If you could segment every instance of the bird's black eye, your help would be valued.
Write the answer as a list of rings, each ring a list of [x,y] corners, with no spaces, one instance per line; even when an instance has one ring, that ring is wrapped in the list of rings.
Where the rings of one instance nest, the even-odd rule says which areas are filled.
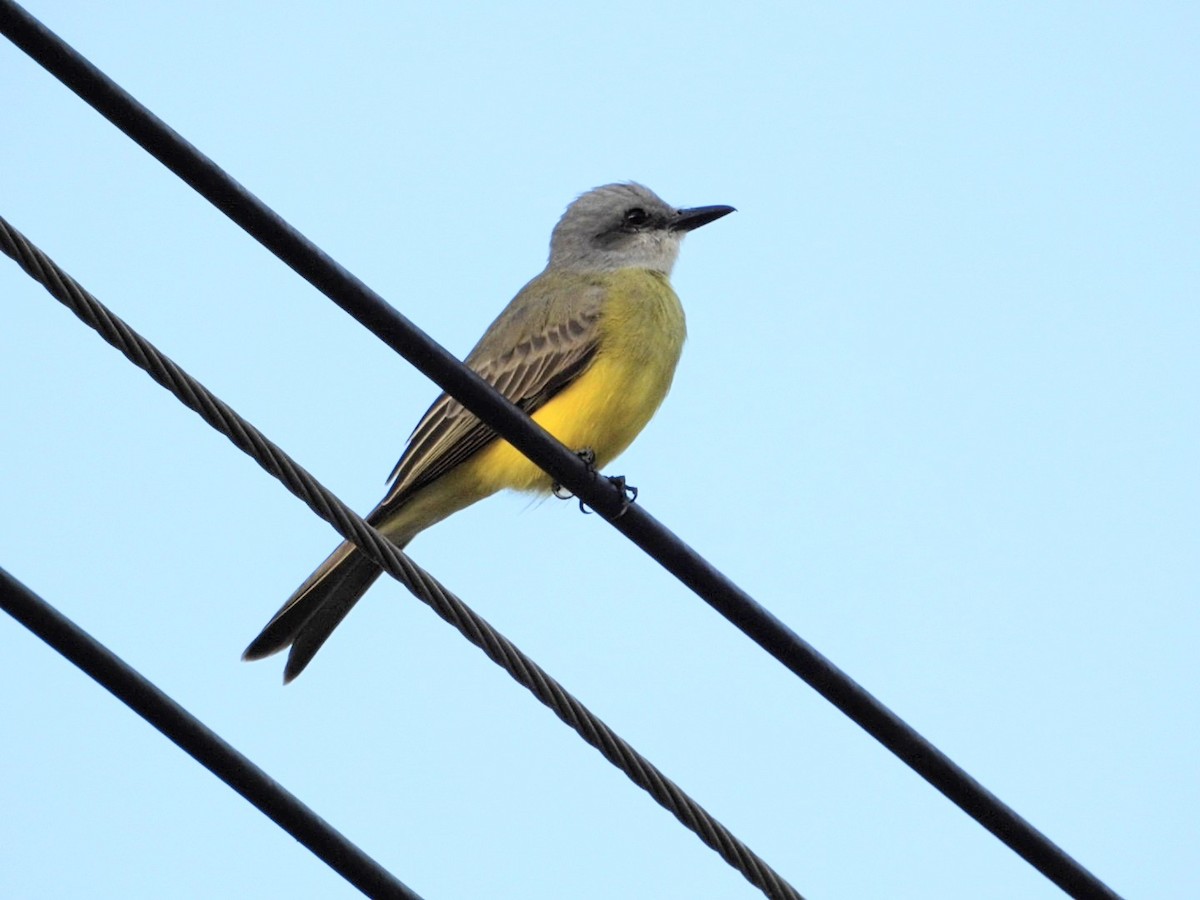
[[[639,228],[647,224],[650,220],[650,216],[645,209],[639,207],[635,207],[626,211],[623,217],[623,223],[624,227],[631,229]]]

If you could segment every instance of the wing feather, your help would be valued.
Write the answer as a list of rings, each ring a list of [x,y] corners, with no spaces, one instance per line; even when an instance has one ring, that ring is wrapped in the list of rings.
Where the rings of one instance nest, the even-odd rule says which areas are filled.
[[[543,276],[526,287],[493,324],[464,362],[500,393],[528,413],[534,412],[586,371],[596,354],[603,287],[595,281],[572,285],[574,297],[563,299],[564,285],[550,282]],[[416,491],[470,458],[497,437],[496,433],[444,392],[420,420],[391,476],[392,487],[371,517],[378,522]]]

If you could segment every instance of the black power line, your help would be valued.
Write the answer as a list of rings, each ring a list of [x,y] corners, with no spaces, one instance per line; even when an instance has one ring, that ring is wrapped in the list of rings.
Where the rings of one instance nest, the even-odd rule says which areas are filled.
[[[0,250],[18,262],[22,268],[108,342],[252,458],[348,540],[352,540],[388,572],[537,697],[561,719],[745,877],[773,900],[804,900],[793,887],[711,815],[491,625],[388,541],[257,429],[121,320],[0,216]]]
[[[118,698],[369,897],[391,900],[420,900],[419,896],[400,881],[162,691],[0,567],[0,607]]]
[[[619,489],[593,474],[573,452],[565,448],[362,283],[335,262],[79,54],[11,0],[0,0],[0,30],[35,60],[297,272],[599,513],[752,639],[831,702],[951,800],[1070,895],[1081,898],[1115,898],[1117,894],[983,786],[638,505],[630,506],[623,516],[624,496]]]

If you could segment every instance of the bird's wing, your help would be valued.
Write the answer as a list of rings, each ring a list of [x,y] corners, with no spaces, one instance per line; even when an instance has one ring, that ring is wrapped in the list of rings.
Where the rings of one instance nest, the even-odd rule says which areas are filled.
[[[464,362],[514,404],[531,414],[585,372],[596,354],[603,287],[595,283],[570,285],[540,284],[535,280],[505,309]],[[412,433],[408,445],[390,477],[392,487],[371,518],[383,518],[411,494],[467,460],[497,437],[495,432],[448,395],[442,394],[431,406]],[[563,302],[562,289],[576,291],[570,302]]]

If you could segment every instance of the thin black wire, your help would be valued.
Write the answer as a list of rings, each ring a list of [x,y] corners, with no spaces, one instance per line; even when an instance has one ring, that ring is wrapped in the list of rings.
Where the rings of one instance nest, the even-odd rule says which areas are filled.
[[[250,761],[134,669],[43,600],[4,569],[0,567],[0,607],[114,695],[315,854],[368,897],[392,900],[420,900],[419,896]]]
[[[0,216],[0,249],[116,349],[243,450],[322,518],[331,523],[343,538],[350,540],[538,698],[577,733],[770,898],[804,900],[796,890],[713,817],[492,626],[374,529],[269,439],[92,296],[25,237]]]
[[[1116,898],[1111,889],[971,776],[637,504],[624,508],[624,493],[604,479],[596,478],[573,452],[564,447],[377,295],[335,262],[79,54],[11,0],[0,0],[0,30],[47,70],[297,272],[594,509],[764,649],[830,701],[963,810],[1070,895],[1079,898]]]

